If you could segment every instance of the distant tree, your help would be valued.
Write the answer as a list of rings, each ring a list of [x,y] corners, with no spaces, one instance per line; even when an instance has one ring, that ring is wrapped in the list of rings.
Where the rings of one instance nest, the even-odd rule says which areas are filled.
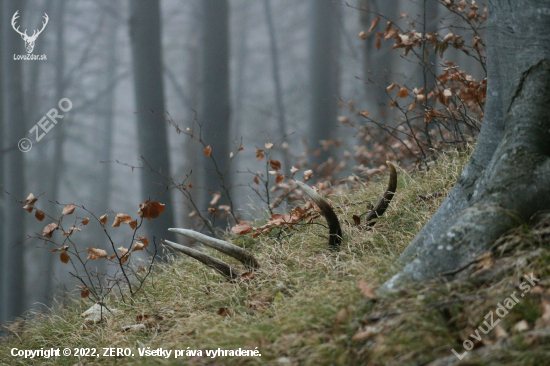
[[[170,175],[170,170],[167,133],[167,127],[162,118],[164,110],[163,68],[161,50],[161,29],[160,8],[158,0],[132,0],[130,4],[130,30],[132,51],[136,105],[138,109],[137,118],[137,124],[139,147],[139,153],[154,172],[145,169],[141,170],[142,193],[143,199],[153,199],[165,188],[167,183],[155,172],[160,172],[166,176]],[[167,228],[174,227],[174,216],[170,191],[162,197],[161,201],[166,204],[165,212],[157,219],[147,223],[146,229],[151,241],[153,236],[158,240],[167,236]]]
[[[24,311],[24,248],[22,242],[25,236],[25,222],[24,217],[25,211],[21,209],[21,205],[10,197],[3,196],[3,203],[4,214],[2,224],[3,228],[1,275],[3,293],[0,302],[1,308],[0,313],[2,321],[12,320]],[[4,133],[0,136],[4,141],[5,146],[15,146],[18,140],[27,135],[27,128],[25,116],[22,79],[22,66],[23,62],[6,58],[2,64],[3,109],[2,122],[4,126]],[[16,197],[25,197],[24,153],[15,148],[4,152],[2,164],[4,188]],[[2,20],[1,24],[2,50],[2,55],[25,54],[21,37],[11,29],[11,18],[18,9],[23,9],[23,0],[5,0],[2,4]]]
[[[341,4],[330,0],[314,0],[310,1],[311,11],[310,36],[309,67],[309,85],[311,96],[310,109],[310,124],[307,139],[310,147],[314,152],[320,147],[318,141],[335,139],[336,123],[338,110],[339,78],[339,51]],[[329,153],[322,150],[320,154],[313,154],[311,163],[318,164],[328,159]]]
[[[202,125],[202,138],[206,145],[210,145],[218,167],[217,172],[212,161],[204,156],[202,158],[204,169],[204,186],[210,191],[220,191],[220,176],[218,172],[222,173],[226,170],[229,163],[229,133],[230,113],[229,90],[229,8],[227,0],[211,0],[202,2],[203,6],[203,41],[202,74],[203,96],[201,102],[199,121]],[[203,206],[210,201],[210,195],[206,194],[203,198]]]
[[[488,0],[487,44],[487,97],[482,128],[472,157],[449,195],[436,213],[401,255],[400,262],[405,264],[404,269],[385,284],[381,289],[393,289],[411,281],[418,281],[436,277],[445,272],[460,268],[473,260],[481,253],[489,250],[494,241],[508,230],[530,220],[535,213],[550,210],[550,80],[550,0],[538,1],[533,0],[508,2]]]

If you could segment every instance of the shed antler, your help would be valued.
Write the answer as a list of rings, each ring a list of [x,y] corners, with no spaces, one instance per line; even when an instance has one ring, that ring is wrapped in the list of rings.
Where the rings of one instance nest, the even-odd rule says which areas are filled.
[[[202,234],[191,230],[175,228],[170,228],[169,231],[177,233],[202,243],[207,246],[220,252],[230,256],[238,260],[245,265],[247,269],[254,270],[260,267],[257,261],[253,255],[247,251],[233,244],[217,239]],[[164,239],[165,244],[193,258],[214,269],[229,279],[232,280],[239,278],[242,274],[233,267],[222,261],[198,250],[193,249]]]
[[[387,161],[386,164],[388,165],[390,172],[390,177],[387,189],[374,208],[368,212],[364,221],[364,226],[373,226],[375,223],[377,218],[381,216],[385,211],[389,205],[396,191],[397,185],[397,173],[395,167],[391,162]]]
[[[327,200],[325,199],[310,187],[304,183],[300,181],[296,181],[299,187],[304,190],[307,195],[315,202],[321,211],[325,218],[329,227],[329,239],[328,244],[330,248],[338,248],[341,243],[342,239],[342,233],[339,221],[337,216]]]

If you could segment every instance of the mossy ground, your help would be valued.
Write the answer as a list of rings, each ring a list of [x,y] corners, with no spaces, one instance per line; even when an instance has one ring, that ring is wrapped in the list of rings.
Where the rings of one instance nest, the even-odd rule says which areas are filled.
[[[84,326],[80,314],[93,304],[77,298],[57,311],[28,314],[26,318],[7,327],[9,336],[0,343],[0,364],[81,365],[164,365],[187,364],[210,365],[421,365],[445,357],[458,362],[451,349],[463,353],[462,343],[484,320],[485,315],[517,288],[524,274],[534,272],[542,284],[520,301],[500,323],[500,327],[483,336],[462,364],[544,365],[550,356],[549,336],[542,338],[514,330],[516,324],[524,319],[529,329],[545,330],[547,291],[550,254],[543,246],[549,237],[543,224],[534,229],[525,225],[509,233],[500,243],[500,252],[460,273],[454,281],[437,280],[411,286],[398,293],[374,300],[365,296],[357,285],[360,278],[374,289],[397,272],[395,260],[435,211],[456,181],[469,157],[468,153],[451,152],[440,156],[428,172],[407,173],[400,170],[397,193],[388,210],[372,230],[366,231],[353,226],[352,215],[365,212],[365,204],[354,205],[369,200],[375,203],[385,188],[386,178],[366,184],[362,189],[344,192],[329,197],[335,204],[344,206],[337,213],[343,225],[344,241],[339,252],[327,250],[327,229],[320,225],[301,226],[279,242],[262,236],[253,240],[241,237],[229,239],[245,246],[254,253],[262,268],[252,279],[230,283],[200,263],[176,254],[155,268],[153,279],[131,305],[113,297],[107,305],[122,311],[101,324]],[[20,349],[61,348],[94,348],[115,347],[132,349],[135,357],[63,357],[32,360],[9,356],[13,347]],[[146,347],[179,350],[203,350],[203,357],[164,358],[158,357],[139,357],[137,349]],[[262,357],[205,357],[205,350],[217,349],[257,348]],[[120,326],[135,324],[139,315],[148,315],[146,331],[124,332]],[[417,202],[418,195],[441,191],[445,194],[425,202]],[[484,356],[482,350],[492,350],[495,355]],[[524,257],[538,247],[537,256]]]

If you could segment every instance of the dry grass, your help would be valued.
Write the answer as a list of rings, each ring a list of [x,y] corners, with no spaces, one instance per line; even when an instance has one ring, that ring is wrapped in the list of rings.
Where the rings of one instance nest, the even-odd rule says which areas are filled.
[[[9,327],[10,336],[0,343],[0,364],[72,365],[77,364],[111,365],[162,364],[239,365],[270,364],[276,365],[421,364],[449,355],[451,346],[463,352],[461,343],[483,320],[488,308],[506,297],[520,273],[519,268],[498,283],[472,285],[466,278],[445,284],[435,282],[409,288],[399,295],[373,301],[361,294],[357,284],[360,278],[375,288],[398,270],[393,262],[443,201],[444,195],[418,204],[417,196],[440,190],[446,195],[458,177],[469,154],[453,152],[441,156],[429,172],[410,174],[400,170],[398,192],[385,215],[371,231],[363,231],[348,224],[354,215],[365,211],[365,205],[346,205],[338,214],[343,225],[344,241],[339,252],[328,251],[326,243],[327,229],[319,225],[302,226],[280,242],[264,237],[230,239],[252,251],[263,268],[251,280],[228,283],[219,275],[195,261],[176,255],[155,268],[154,279],[131,305],[113,297],[108,305],[123,311],[100,324],[82,327],[81,313],[92,305],[79,299],[55,313],[35,313]],[[9,356],[12,347],[22,349],[96,347],[99,351],[104,347],[131,348],[136,357],[91,357],[26,360]],[[180,358],[138,357],[138,348],[185,350],[205,350],[246,348],[259,350],[262,357],[186,357]],[[386,176],[378,182],[369,183],[361,190],[343,192],[330,198],[337,204],[377,200],[386,186]],[[540,316],[540,300],[528,298],[503,322],[505,330],[521,319],[527,319],[532,327]],[[510,234],[521,243],[540,243],[540,237],[525,228]],[[135,324],[139,315],[148,315],[146,331],[123,332],[121,326]],[[546,252],[521,272],[547,265],[549,256]],[[494,334],[486,339],[487,345],[497,342]],[[526,354],[513,350],[511,358]],[[538,353],[530,353],[533,360],[538,360]]]

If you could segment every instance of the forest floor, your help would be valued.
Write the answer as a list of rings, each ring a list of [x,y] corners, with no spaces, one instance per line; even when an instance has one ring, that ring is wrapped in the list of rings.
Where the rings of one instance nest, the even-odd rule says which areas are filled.
[[[0,364],[59,365],[406,365],[548,365],[550,357],[550,252],[547,245],[550,237],[550,220],[543,219],[533,226],[523,222],[496,242],[492,251],[481,256],[468,267],[457,271],[456,275],[409,286],[394,294],[378,296],[373,291],[399,270],[394,261],[439,206],[456,181],[469,157],[468,153],[450,152],[440,156],[428,172],[408,173],[400,169],[397,193],[385,215],[368,231],[354,226],[352,216],[365,211],[365,201],[376,202],[386,187],[387,176],[381,176],[379,182],[369,182],[361,189],[330,196],[342,224],[344,240],[339,252],[327,250],[327,229],[320,225],[302,225],[279,242],[262,235],[255,239],[231,236],[229,240],[253,252],[262,269],[252,277],[231,283],[200,263],[177,254],[155,267],[153,279],[131,304],[113,296],[106,304],[112,310],[100,324],[86,324],[81,314],[93,304],[75,296],[58,310],[31,314],[7,327],[8,336],[0,342]],[[73,355],[31,359],[10,355],[13,350],[70,349]],[[222,356],[218,350],[257,350],[258,356]],[[171,350],[170,356],[140,356],[140,351]],[[83,354],[95,352],[94,356],[74,357],[76,347]],[[426,201],[418,198],[425,195],[441,191]],[[132,331],[123,326],[145,324]],[[128,355],[116,357],[117,349]]]

